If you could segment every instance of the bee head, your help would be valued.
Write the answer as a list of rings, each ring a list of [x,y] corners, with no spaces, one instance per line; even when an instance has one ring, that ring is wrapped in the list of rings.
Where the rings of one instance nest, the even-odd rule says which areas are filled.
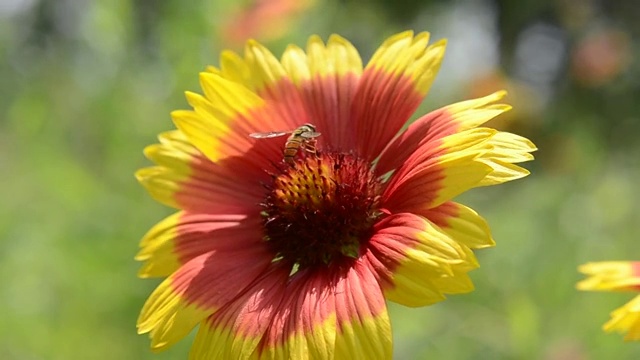
[[[303,131],[312,132],[316,132],[316,128],[315,125],[308,123],[305,124],[301,126],[301,128]]]

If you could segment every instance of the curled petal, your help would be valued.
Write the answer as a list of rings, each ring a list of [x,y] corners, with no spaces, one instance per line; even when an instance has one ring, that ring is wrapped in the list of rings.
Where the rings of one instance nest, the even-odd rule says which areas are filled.
[[[526,176],[528,171],[511,163],[529,159],[532,144],[525,139],[487,128],[473,128],[444,137],[436,143],[424,143],[392,174],[383,196],[385,209],[393,212],[414,211],[436,206],[473,187],[495,184]]]
[[[405,161],[399,169],[393,174],[393,178],[401,178],[437,164],[448,159],[454,158],[467,155],[471,156],[475,159],[480,158],[485,152],[490,151],[491,147],[488,142],[498,131],[488,128],[477,128],[453,134],[444,138],[436,144],[434,143],[427,143],[421,147]]]
[[[511,108],[508,104],[493,104],[505,96],[507,92],[501,91],[482,98],[470,100],[447,106],[429,113],[410,124],[407,130],[391,141],[382,154],[376,166],[376,171],[380,174],[384,174],[399,167],[416,152],[420,153],[427,149],[435,149],[441,147],[441,139],[456,133],[474,128],[481,125]]]
[[[521,167],[513,164],[533,160],[533,155],[530,153],[538,150],[530,140],[520,136],[506,132],[497,132],[488,142],[489,151],[484,152],[479,158],[479,160],[492,167],[493,171],[485,177],[479,185],[481,186],[494,185],[521,178],[528,175],[529,171]]]
[[[492,171],[488,173],[484,179],[477,184],[477,186],[488,186],[495,185],[510,181],[516,180],[525,177],[531,173],[526,169],[516,165],[498,160],[490,159],[483,161],[482,156],[479,160],[491,167]]]

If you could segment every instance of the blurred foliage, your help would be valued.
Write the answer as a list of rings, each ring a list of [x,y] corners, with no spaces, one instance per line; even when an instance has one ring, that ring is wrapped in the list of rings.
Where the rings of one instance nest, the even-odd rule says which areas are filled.
[[[417,1],[363,0],[305,1],[303,6],[293,0],[254,1],[50,0],[3,0],[0,4],[0,186],[4,206],[0,207],[0,316],[0,359],[183,359],[190,344],[189,338],[162,355],[150,354],[147,337],[135,335],[135,322],[139,309],[157,282],[136,279],[137,264],[133,260],[138,240],[150,226],[172,211],[152,201],[132,177],[135,170],[148,164],[140,151],[160,132],[171,128],[169,111],[187,107],[181,92],[198,89],[197,72],[216,61],[222,47],[241,50],[244,37],[253,35],[279,54],[289,42],[303,45],[309,35],[339,33],[353,41],[366,60],[385,36],[404,29],[427,30],[450,41],[442,71],[420,113],[447,103],[507,87],[514,110],[493,125],[532,138],[540,148],[529,178],[495,188],[474,190],[461,199],[486,216],[493,228],[498,247],[480,252],[481,268],[472,274],[478,290],[431,307],[413,310],[391,305],[397,359],[603,359],[640,359],[640,344],[623,344],[621,336],[602,333],[601,327],[612,310],[631,298],[628,294],[577,293],[577,264],[596,260],[639,259],[637,216],[640,206],[635,193],[640,172],[640,102],[640,65],[637,61],[640,7],[634,0]]]

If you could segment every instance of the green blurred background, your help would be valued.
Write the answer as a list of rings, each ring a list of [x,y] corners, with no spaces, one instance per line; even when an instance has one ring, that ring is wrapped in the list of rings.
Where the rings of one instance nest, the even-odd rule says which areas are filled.
[[[169,111],[187,107],[182,92],[199,90],[197,73],[207,65],[216,65],[221,48],[241,49],[247,37],[257,37],[279,55],[289,42],[304,46],[308,35],[338,33],[352,40],[366,61],[385,36],[407,29],[431,31],[434,38],[449,38],[449,48],[440,74],[418,114],[442,105],[506,88],[515,109],[492,125],[530,137],[540,148],[535,162],[526,165],[532,172],[531,177],[498,187],[473,190],[461,198],[489,220],[498,246],[478,253],[482,267],[471,274],[478,290],[427,308],[409,309],[391,305],[396,359],[640,359],[640,345],[600,331],[610,312],[630,299],[632,294],[576,292],[574,285],[581,277],[575,269],[581,262],[640,258],[637,183],[640,173],[640,65],[637,61],[640,9],[636,0],[473,1],[361,0],[181,1],[175,0],[1,0],[0,5],[0,269],[0,359],[185,359],[191,338],[160,355],[150,353],[147,336],[136,336],[135,323],[139,309],[158,281],[136,279],[138,264],[132,261],[141,235],[171,210],[153,202],[133,177],[134,170],[149,164],[142,155],[142,147],[155,141],[156,133],[172,128]]]

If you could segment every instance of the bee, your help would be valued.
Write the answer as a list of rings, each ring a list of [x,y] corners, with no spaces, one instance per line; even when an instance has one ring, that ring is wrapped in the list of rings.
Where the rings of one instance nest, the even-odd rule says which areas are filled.
[[[284,161],[291,165],[295,163],[294,159],[300,149],[304,150],[310,154],[315,155],[316,153],[316,139],[314,139],[322,134],[316,131],[316,127],[314,125],[307,123],[293,130],[287,131],[281,131],[258,133],[253,133],[249,135],[250,137],[260,139],[280,137],[285,135],[290,134],[285,144],[284,151]]]

